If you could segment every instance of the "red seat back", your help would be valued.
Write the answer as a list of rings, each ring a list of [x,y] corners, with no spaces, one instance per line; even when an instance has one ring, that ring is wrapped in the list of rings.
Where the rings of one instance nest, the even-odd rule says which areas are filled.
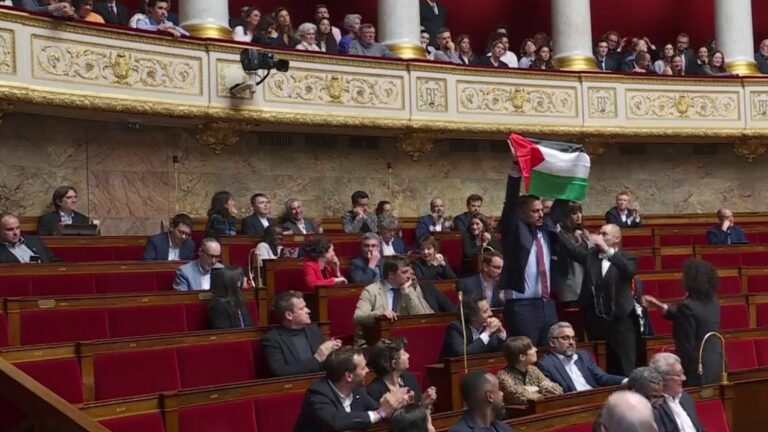
[[[67,274],[65,275],[40,275],[31,277],[31,295],[36,296],[70,295],[87,294],[96,294],[94,275],[84,274]]]
[[[141,292],[151,292],[159,290],[157,289],[154,273],[112,273],[110,274],[99,274],[95,275],[95,290],[99,293],[118,293]]]
[[[721,312],[721,329],[725,330],[732,329],[741,329],[750,328],[748,306],[745,304],[724,304],[720,306]]]
[[[701,422],[702,426],[706,431],[729,432],[729,428],[722,401],[718,399],[713,399],[694,402],[697,414]]]
[[[672,322],[663,318],[663,313],[656,309],[648,309],[648,315],[655,335],[672,335]]]
[[[187,331],[185,309],[183,304],[172,304],[168,305],[134,306],[110,308],[107,310],[110,334],[114,338],[177,333]]]
[[[719,285],[718,294],[720,295],[737,294],[741,293],[741,278],[737,275],[731,275],[727,276],[723,276],[719,277]]]
[[[275,296],[287,291],[292,290],[306,291],[304,279],[304,273],[302,268],[280,268],[274,270],[275,286],[274,285]]]
[[[229,244],[229,265],[234,266],[238,266],[247,268],[248,264],[248,259],[250,252],[257,246],[257,241],[254,240],[254,244]]]
[[[429,325],[414,327],[393,328],[390,336],[395,337],[401,336],[406,338],[408,343],[407,350],[410,355],[410,370],[415,373],[418,372],[426,376],[424,368],[427,364],[433,364],[437,361],[442,348],[443,341],[446,329],[446,324],[441,324]]]
[[[440,239],[440,250],[450,267],[457,273],[462,267],[463,253],[463,249],[460,237],[449,237]]]
[[[640,275],[639,278],[642,282],[642,286],[643,294],[652,296],[656,297],[660,297],[658,285],[657,280],[644,280],[642,275]]]
[[[81,262],[96,262],[115,261],[114,246],[98,246],[76,247],[59,247],[53,246],[49,248],[61,261],[66,263]]]
[[[330,324],[330,336],[349,340],[353,337],[355,326],[351,318],[354,314],[359,295],[350,295],[348,296],[334,296],[328,298],[328,317]]]
[[[644,255],[638,256],[637,265],[637,271],[652,271],[656,269],[655,257],[651,255]]]
[[[741,254],[741,265],[744,266],[759,267],[763,267],[768,266],[768,252],[755,251],[753,252],[746,252]]]
[[[252,400],[258,428],[259,432],[280,431],[289,431],[293,430],[294,424],[300,413],[305,391],[297,391],[257,397]],[[280,413],[280,415],[275,415],[275,413]]]
[[[174,391],[180,389],[180,381],[175,348],[165,348],[156,350],[127,351],[101,354],[94,356],[94,369],[95,399],[99,400],[148,394],[154,394],[166,391]],[[212,365],[212,367],[225,367],[221,365]]]
[[[654,239],[652,235],[632,235],[631,232],[627,235],[622,236],[622,247],[629,248],[646,248],[654,246]]]
[[[333,241],[334,250],[335,254],[340,258],[353,258],[359,255],[360,251],[360,240],[346,241]]]
[[[252,339],[251,342],[251,347],[253,355],[253,359],[255,375],[257,379],[272,377],[269,373],[264,355],[261,349],[261,343],[260,339]]]
[[[756,305],[756,325],[759,327],[764,327],[768,326],[768,303],[760,303]]]
[[[768,366],[768,338],[760,338],[754,340],[758,366]]]
[[[725,268],[740,267],[742,263],[741,262],[741,254],[737,253],[721,252],[717,252],[715,253],[705,253],[701,255],[701,258],[709,262],[717,268]]]
[[[112,432],[134,432],[138,431],[145,432],[165,432],[163,417],[160,412],[152,412],[147,413],[111,418],[98,421]]]
[[[180,408],[178,412],[179,432],[202,432],[223,431],[258,432],[252,401],[247,399]],[[272,417],[282,417],[283,411],[279,408],[268,414]],[[291,429],[272,429],[275,431]]]
[[[754,342],[750,339],[746,339],[744,340],[728,340],[725,345],[726,353],[727,367],[728,371],[732,371],[756,368],[758,365]]]
[[[660,236],[660,246],[688,246],[694,244],[694,240],[691,234],[679,233],[681,234],[664,234]]]
[[[586,423],[581,423],[579,424],[560,427],[553,429],[547,430],[550,432],[591,432],[593,423],[591,421]]]
[[[5,297],[12,297],[31,296],[32,294],[31,279],[29,276],[0,276],[0,296]]]
[[[251,341],[247,340],[182,346],[176,348],[181,387],[186,388],[225,384],[256,379],[252,346]]]
[[[22,311],[20,318],[20,337],[22,345],[64,342],[84,341],[109,338],[107,315],[105,309],[50,309],[48,310],[38,310]]]
[[[208,309],[208,302],[195,302],[195,303],[184,304],[184,309],[187,331],[197,331],[210,329]]]
[[[136,245],[129,246],[125,245],[127,246],[113,247],[113,254],[114,260],[120,261],[141,260],[143,259],[144,246]]]
[[[676,299],[684,297],[686,293],[682,286],[680,279],[663,279],[657,281],[658,295],[660,299]]]
[[[83,387],[79,364],[77,358],[73,357],[69,358],[54,359],[15,363],[14,365],[28,375],[70,403],[76,404],[84,402],[84,396]]]
[[[661,270],[679,270],[683,268],[683,264],[687,259],[692,258],[692,254],[673,254],[669,255],[661,255]]]
[[[7,322],[5,314],[0,313],[0,347],[4,347],[9,345],[9,338]]]
[[[764,293],[768,292],[768,274],[764,275],[751,275],[747,276],[747,285],[749,293]]]

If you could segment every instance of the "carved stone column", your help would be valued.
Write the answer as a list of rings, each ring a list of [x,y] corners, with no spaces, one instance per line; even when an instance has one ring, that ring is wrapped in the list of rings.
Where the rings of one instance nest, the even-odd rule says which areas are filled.
[[[429,152],[434,146],[435,141],[441,138],[440,134],[436,134],[431,132],[412,132],[401,135],[397,145],[400,149],[410,156],[413,161],[417,161],[423,154]]]
[[[715,0],[715,7],[716,31],[717,48],[722,51],[725,57],[726,67],[729,72],[745,75],[756,75],[760,73],[754,58],[753,25],[751,0]]]
[[[378,27],[377,31],[378,39],[394,54],[403,58],[425,58],[426,54],[420,44],[420,15],[419,0],[378,0]]]
[[[596,62],[593,56],[590,0],[552,0],[551,4],[552,34],[553,49],[555,56],[553,60],[558,68],[570,70],[597,70]]]
[[[247,130],[244,126],[237,124],[221,122],[211,122],[198,126],[196,137],[201,144],[210,148],[214,154],[220,154],[224,148],[233,146],[239,139],[241,134]]]
[[[228,2],[219,0],[183,0],[179,2],[179,11],[181,26],[192,35],[200,37],[227,39],[232,39],[232,31],[228,26],[229,19]]]
[[[746,139],[740,140],[735,143],[734,148],[735,153],[740,157],[745,158],[748,162],[752,162],[757,157],[767,152],[768,150],[768,146],[765,140],[750,138]]]

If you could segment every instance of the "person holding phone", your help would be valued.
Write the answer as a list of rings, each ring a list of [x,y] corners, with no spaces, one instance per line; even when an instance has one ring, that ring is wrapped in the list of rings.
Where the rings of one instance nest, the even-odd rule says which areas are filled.
[[[639,227],[641,223],[639,207],[637,204],[631,205],[630,206],[631,196],[628,190],[622,190],[617,193],[616,200],[616,206],[607,211],[605,215],[605,220],[607,224],[612,224],[616,225],[620,228],[630,228]]]
[[[59,258],[52,253],[38,237],[32,236],[22,236],[20,223],[18,218],[14,215],[0,213],[0,264],[54,262],[58,262]]]

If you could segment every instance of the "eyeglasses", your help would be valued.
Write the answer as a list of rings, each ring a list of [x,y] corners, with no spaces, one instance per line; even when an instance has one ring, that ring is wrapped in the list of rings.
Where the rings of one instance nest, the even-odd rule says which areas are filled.
[[[575,336],[566,335],[562,336],[553,336],[552,340],[553,339],[556,339],[561,341],[564,342],[570,342],[568,341],[578,342],[578,338]]]

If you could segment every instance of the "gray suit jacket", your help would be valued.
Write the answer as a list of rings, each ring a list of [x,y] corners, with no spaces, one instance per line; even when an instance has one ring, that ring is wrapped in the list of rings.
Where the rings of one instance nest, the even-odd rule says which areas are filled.
[[[178,291],[183,291],[202,290],[202,278],[203,274],[197,260],[186,263],[178,268],[177,267],[173,288]],[[220,263],[217,263],[213,268],[221,268],[224,266]]]
[[[292,220],[287,220],[283,225],[283,229],[292,231],[295,234],[302,234],[302,233],[297,224]],[[304,220],[306,232],[308,234],[313,234],[317,232],[317,228],[315,227],[314,220],[309,219],[305,218]]]

